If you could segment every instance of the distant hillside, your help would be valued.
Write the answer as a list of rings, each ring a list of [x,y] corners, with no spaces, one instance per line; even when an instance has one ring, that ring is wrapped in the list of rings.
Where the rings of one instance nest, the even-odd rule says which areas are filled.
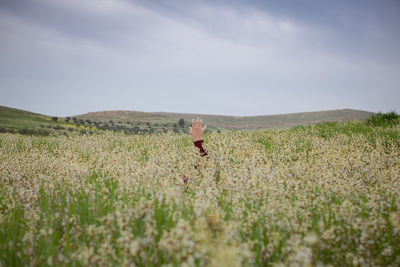
[[[374,113],[366,111],[347,109],[338,110],[309,112],[276,115],[254,116],[229,116],[183,113],[149,112],[127,111],[113,111],[91,112],[81,115],[75,116],[79,118],[100,121],[110,121],[108,120],[127,122],[127,121],[136,122],[152,122],[165,123],[176,122],[181,118],[189,122],[192,118],[199,117],[203,119],[207,125],[218,128],[229,129],[239,129],[276,128],[285,128],[300,125],[314,124],[326,121],[364,120]]]
[[[82,123],[76,123],[71,120],[43,115],[9,107],[0,106],[0,133],[8,132],[13,133],[29,134],[46,136],[52,133],[64,133],[71,132],[90,133],[99,132],[99,129],[95,128],[90,125]]]
[[[177,118],[160,114],[148,112],[132,111],[100,111],[98,112],[91,112],[81,115],[73,116],[84,120],[88,119],[90,120],[102,122],[107,122],[111,120],[114,121],[129,122],[127,121],[138,122],[153,122],[157,123],[177,122]]]
[[[32,129],[39,129],[41,125],[46,125],[52,123],[51,117],[43,115],[22,110],[8,107],[0,106],[0,127],[5,129],[16,130],[28,127]]]
[[[179,133],[189,133],[190,122],[187,121],[183,124],[166,116],[142,112],[137,112],[131,111],[125,112],[117,111],[93,112],[80,116],[74,116],[62,118],[48,116],[8,107],[0,106],[0,133],[8,132],[15,133],[41,135],[48,135],[52,133],[61,133],[67,135],[71,133],[89,134],[100,133],[105,131],[124,132],[128,134],[133,134],[152,133],[152,134],[172,132]],[[217,131],[217,128],[210,126],[207,131]]]
[[[365,111],[347,109],[326,111],[297,113],[277,115],[255,116],[230,116],[199,114],[155,112],[123,111],[112,111],[90,112],[85,114],[63,118],[52,117],[17,109],[0,106],[0,131],[20,131],[26,129],[37,131],[51,129],[59,131],[100,131],[104,130],[121,131],[132,133],[141,133],[148,132],[153,133],[170,131],[187,133],[192,118],[201,117],[208,126],[208,131],[227,130],[240,130],[264,128],[286,128],[301,125],[313,124],[328,121],[364,120],[374,113]],[[180,126],[178,122],[182,117],[185,121],[184,125]]]

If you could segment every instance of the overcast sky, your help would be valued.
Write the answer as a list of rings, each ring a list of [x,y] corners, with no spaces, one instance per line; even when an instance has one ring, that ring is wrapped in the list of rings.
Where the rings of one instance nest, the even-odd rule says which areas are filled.
[[[213,0],[207,1],[174,0],[158,1],[99,0],[0,0],[0,105],[19,108],[48,115],[65,116],[105,110],[125,110],[178,112],[248,116],[350,108],[377,112],[400,111],[400,0],[346,0],[324,1],[317,0],[291,1],[236,0],[230,1]]]

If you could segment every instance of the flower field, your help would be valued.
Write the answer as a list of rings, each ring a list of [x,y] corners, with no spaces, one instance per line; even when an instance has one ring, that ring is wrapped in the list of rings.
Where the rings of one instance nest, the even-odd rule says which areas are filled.
[[[363,122],[330,123],[284,130],[262,130],[247,132],[227,132],[206,134],[204,147],[210,152],[208,158],[200,156],[189,135],[167,133],[158,135],[130,135],[110,133],[89,136],[81,135],[39,137],[0,133],[0,266],[49,266],[53,265],[88,266],[257,266],[400,266],[400,128],[367,127]]]

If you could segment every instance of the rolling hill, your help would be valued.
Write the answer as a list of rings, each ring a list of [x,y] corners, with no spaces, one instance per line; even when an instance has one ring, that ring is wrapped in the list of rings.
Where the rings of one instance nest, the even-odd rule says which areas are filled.
[[[296,113],[276,115],[254,116],[233,116],[213,115],[203,114],[181,113],[153,112],[123,111],[111,111],[91,112],[76,116],[77,118],[86,119],[97,121],[109,121],[109,120],[125,122],[129,121],[136,122],[142,122],[165,123],[177,122],[181,118],[188,122],[193,118],[199,117],[203,119],[206,124],[210,126],[222,129],[234,129],[239,130],[265,128],[286,128],[301,125],[313,124],[328,121],[364,120],[375,113],[366,111],[347,109],[336,110]]]
[[[0,106],[0,128],[11,130],[16,130],[24,128],[36,129],[40,129],[42,125],[50,125],[54,124],[50,116],[43,115],[31,112],[13,108],[8,107]]]
[[[108,129],[120,131],[130,131],[136,128],[135,132],[159,132],[173,130],[182,132],[186,132],[193,118],[199,117],[203,119],[209,130],[213,131],[218,130],[247,130],[263,128],[287,128],[300,125],[314,124],[327,121],[364,120],[375,113],[366,111],[347,109],[274,115],[256,116],[231,116],[200,114],[182,113],[152,112],[128,111],[109,111],[91,112],[75,116],[69,116],[72,118],[58,118],[55,120],[48,116],[8,107],[0,106],[0,128],[3,131],[18,131],[22,129],[38,130],[41,129],[52,129],[59,128],[63,130],[101,130]],[[181,118],[185,120],[185,125],[181,128],[177,127],[178,122]]]

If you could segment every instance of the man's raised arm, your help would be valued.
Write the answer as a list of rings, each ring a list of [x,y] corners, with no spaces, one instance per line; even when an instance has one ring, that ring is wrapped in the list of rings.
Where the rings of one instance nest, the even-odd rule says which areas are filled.
[[[205,131],[207,127],[207,125],[206,124],[203,128],[202,126],[203,120],[198,118],[195,120],[196,119],[192,119],[192,127],[189,128],[191,136],[193,137],[194,145],[200,149],[200,152],[201,156],[205,156],[208,155],[208,151],[203,148],[203,141],[204,143],[203,136]]]

